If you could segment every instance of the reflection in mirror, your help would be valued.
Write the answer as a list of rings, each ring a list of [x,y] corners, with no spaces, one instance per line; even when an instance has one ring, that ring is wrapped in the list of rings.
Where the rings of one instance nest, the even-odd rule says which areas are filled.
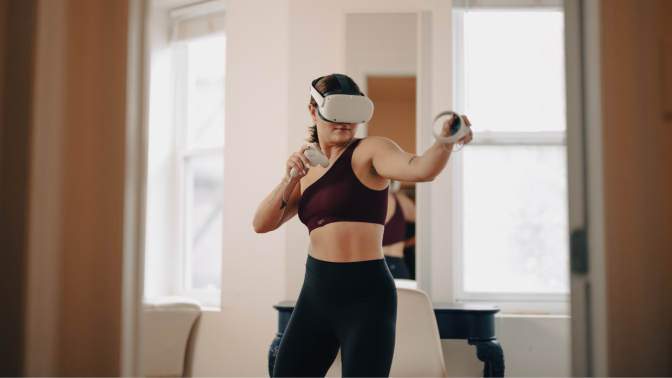
[[[362,90],[373,101],[375,108],[373,118],[365,125],[361,125],[358,137],[371,136],[382,136],[390,139],[399,145],[402,150],[412,154],[416,153],[416,100],[417,14],[393,13],[391,14],[347,14],[346,19],[346,73],[359,83]],[[391,183],[388,201],[388,210],[383,241],[383,252],[394,279],[404,279],[415,280],[415,183],[398,183]]]
[[[383,136],[396,142],[401,149],[415,155],[415,141],[416,83],[415,77],[376,77],[368,76],[367,81],[368,95],[376,106],[376,112],[368,125],[368,135]],[[415,183],[405,183],[393,182],[390,186],[388,202],[388,210],[383,241],[383,252],[394,277],[402,279],[415,279]]]

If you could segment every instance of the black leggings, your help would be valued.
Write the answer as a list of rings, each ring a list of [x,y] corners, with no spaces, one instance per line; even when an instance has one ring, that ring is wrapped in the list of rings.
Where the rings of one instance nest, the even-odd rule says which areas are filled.
[[[343,377],[389,377],[394,352],[397,310],[397,294],[395,284],[384,259],[342,263],[337,263],[318,260],[308,255],[304,284],[293,312],[279,346],[273,377],[324,377],[334,361],[340,346],[341,352]]]

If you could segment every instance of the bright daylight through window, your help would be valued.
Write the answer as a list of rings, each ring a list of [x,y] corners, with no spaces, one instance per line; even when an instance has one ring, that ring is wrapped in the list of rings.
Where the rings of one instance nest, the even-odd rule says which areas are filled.
[[[221,34],[215,36],[182,42],[175,45],[178,71],[178,109],[182,109],[182,114],[177,119],[181,125],[178,145],[181,165],[182,197],[182,264],[183,290],[200,290],[217,291],[221,289],[221,271],[224,161],[224,122],[225,36]]]
[[[456,83],[456,108],[467,114],[474,125],[475,138],[473,143],[462,150],[456,160],[458,209],[460,228],[455,251],[459,270],[456,295],[462,299],[497,299],[502,294],[567,294],[569,290],[566,162],[565,129],[564,19],[561,11],[479,11],[462,12],[456,26],[456,66]]]

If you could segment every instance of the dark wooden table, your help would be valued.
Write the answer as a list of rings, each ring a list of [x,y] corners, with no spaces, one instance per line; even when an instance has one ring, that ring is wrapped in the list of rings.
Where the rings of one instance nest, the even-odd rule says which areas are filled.
[[[495,330],[494,315],[501,310],[495,305],[477,304],[433,303],[434,310],[441,339],[464,339],[471,345],[475,345],[477,349],[477,357],[485,363],[484,370],[484,377],[504,377],[504,357],[502,349],[495,336]],[[272,376],[277,350],[294,308],[296,301],[285,300],[274,306],[279,312],[278,332],[270,347],[269,354],[269,375]]]

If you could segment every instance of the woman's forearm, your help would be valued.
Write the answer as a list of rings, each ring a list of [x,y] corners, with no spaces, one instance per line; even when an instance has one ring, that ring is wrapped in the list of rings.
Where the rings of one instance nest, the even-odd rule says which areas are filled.
[[[432,181],[440,174],[445,167],[450,157],[454,144],[455,143],[443,143],[437,140],[421,157],[418,157],[419,171],[424,181]],[[441,133],[443,137],[450,135],[450,127],[453,121],[451,120],[444,123],[443,129]],[[473,134],[469,128],[467,135],[460,139],[458,143],[467,144],[473,139]],[[465,114],[463,118],[465,125],[471,127],[471,123]]]
[[[253,226],[256,232],[260,233],[267,232],[274,230],[280,221],[283,215],[292,193],[298,182],[298,180],[288,180],[285,178],[278,185],[260,204],[255,214],[253,221]]]
[[[453,147],[453,143],[447,143],[445,144],[437,141],[422,155],[414,158],[416,161],[418,171],[422,181],[432,181],[440,174],[445,167],[449,159]]]

